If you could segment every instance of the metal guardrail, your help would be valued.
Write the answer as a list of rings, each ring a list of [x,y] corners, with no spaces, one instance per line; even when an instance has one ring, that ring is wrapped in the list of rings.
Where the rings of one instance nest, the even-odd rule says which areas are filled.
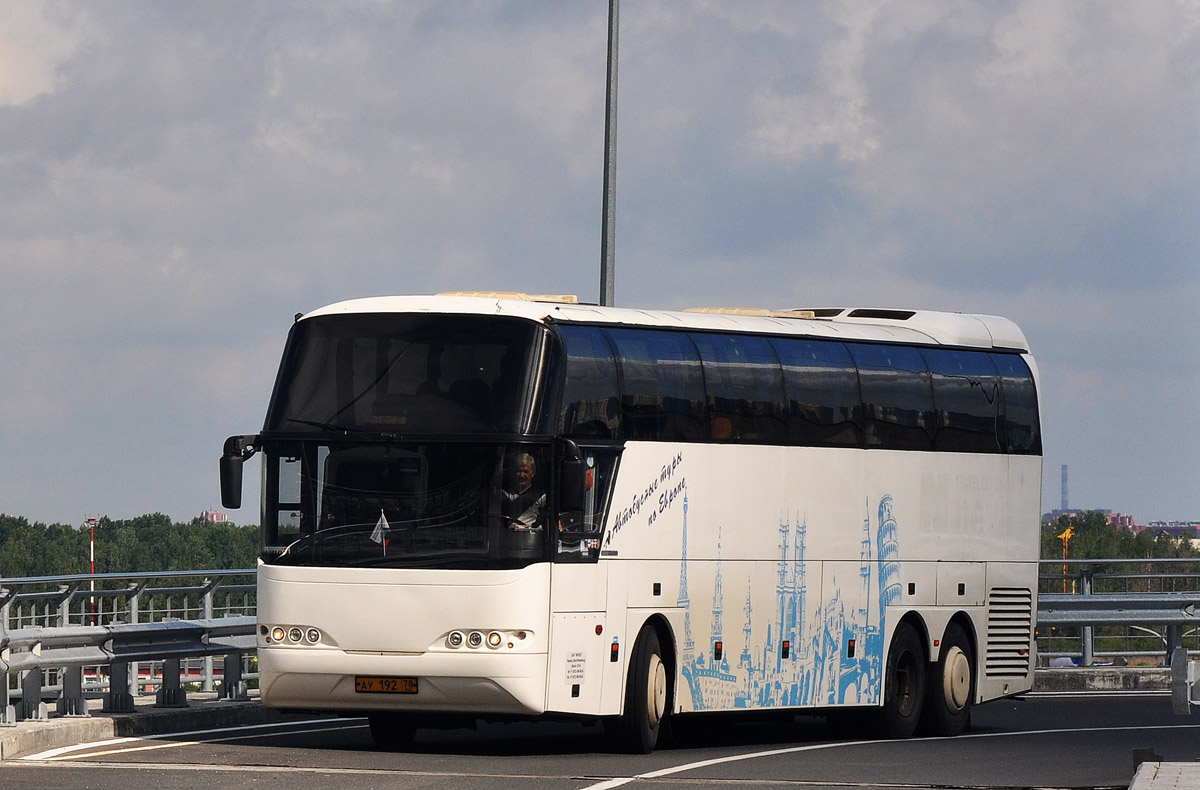
[[[1038,628],[1079,627],[1081,665],[1094,665],[1095,628],[1103,626],[1123,626],[1162,640],[1165,663],[1170,667],[1173,708],[1177,713],[1188,714],[1192,705],[1200,705],[1200,661],[1190,660],[1184,636],[1200,637],[1200,560],[1194,559],[1042,560],[1042,569],[1063,567],[1063,574],[1040,575],[1040,585],[1063,583],[1064,590],[1069,585],[1073,592],[1064,594],[1040,592],[1038,599]],[[1148,570],[1104,571],[1096,569],[1121,566],[1146,568]],[[1098,586],[1102,589],[1122,586],[1127,592],[1095,592]],[[1068,567],[1078,568],[1075,574],[1066,572]],[[1128,592],[1130,586],[1144,589]]]
[[[143,688],[154,688],[157,707],[180,707],[188,704],[181,676],[196,677],[204,691],[214,690],[218,674],[212,657],[223,656],[220,690],[222,699],[243,699],[255,673],[244,671],[243,658],[254,650],[256,594],[253,569],[175,571],[138,574],[106,574],[0,579],[0,676],[4,695],[0,702],[0,725],[10,725],[24,719],[46,719],[51,715],[45,700],[55,701],[58,716],[88,716],[87,697],[103,694],[106,711],[131,711]],[[203,662],[195,676],[188,664],[197,658]],[[19,692],[14,706],[14,679]]]
[[[1040,594],[1038,600],[1038,624],[1057,625],[1119,625],[1148,623],[1179,626],[1190,625],[1200,626],[1200,592],[1190,593],[1072,595]]]
[[[4,679],[5,700],[0,709],[0,724],[12,724],[22,719],[49,719],[49,710],[43,699],[43,670],[50,668],[61,671],[61,690],[56,711],[61,715],[86,716],[88,708],[83,681],[84,667],[108,667],[109,691],[105,698],[105,710],[133,712],[138,683],[137,662],[162,661],[163,667],[155,704],[165,707],[187,707],[186,693],[181,684],[181,659],[199,656],[224,655],[222,699],[246,699],[246,686],[241,669],[242,655],[255,647],[255,618],[242,616],[203,621],[169,621],[109,626],[38,627],[0,633],[0,674]],[[19,673],[21,690],[19,707],[11,704],[9,673]]]

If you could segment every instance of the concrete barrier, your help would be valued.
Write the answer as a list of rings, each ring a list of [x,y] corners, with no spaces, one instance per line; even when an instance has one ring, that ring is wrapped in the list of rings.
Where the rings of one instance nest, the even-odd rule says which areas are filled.
[[[113,738],[156,735],[179,732],[269,723],[287,719],[281,713],[264,706],[256,699],[245,701],[222,700],[214,693],[192,693],[188,695],[187,707],[178,708],[156,708],[154,696],[139,696],[134,713],[112,713],[99,710],[100,700],[92,701],[96,708],[89,716],[58,717],[47,720],[32,720],[22,721],[13,726],[0,727],[0,760],[76,744]]]
[[[1167,667],[1094,667],[1081,667],[1037,669],[1035,673],[1034,691],[1171,691],[1171,670]]]

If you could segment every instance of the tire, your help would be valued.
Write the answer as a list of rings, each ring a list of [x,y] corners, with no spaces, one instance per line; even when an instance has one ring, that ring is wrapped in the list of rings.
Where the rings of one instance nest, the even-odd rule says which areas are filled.
[[[953,622],[948,625],[942,640],[940,656],[937,662],[929,667],[922,725],[922,730],[934,735],[947,736],[958,735],[970,725],[971,707],[975,691],[975,667],[973,650],[965,631],[959,624]]]
[[[920,721],[923,707],[927,674],[924,648],[915,630],[909,624],[901,622],[893,635],[887,659],[884,681],[884,703],[879,715],[880,733],[884,738],[903,739],[910,737],[915,731]]]
[[[378,747],[389,750],[398,750],[406,748],[412,743],[416,729],[415,719],[405,714],[387,713],[372,713],[367,716],[371,736]]]
[[[653,751],[670,708],[668,670],[662,659],[662,653],[657,633],[653,627],[645,626],[640,633],[631,656],[624,703],[624,712],[620,717],[606,722],[606,731],[615,750],[636,754],[647,754]]]

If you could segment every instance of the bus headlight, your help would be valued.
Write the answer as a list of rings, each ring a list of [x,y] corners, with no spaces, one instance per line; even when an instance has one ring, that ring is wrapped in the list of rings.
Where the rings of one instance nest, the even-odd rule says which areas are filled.
[[[444,634],[435,642],[430,645],[430,650],[446,649],[455,650],[465,649],[472,650],[482,649],[495,650],[523,650],[531,647],[532,633],[524,629],[509,630],[505,629],[455,629]]]
[[[259,633],[264,638],[267,645],[275,645],[284,644],[302,646],[331,646],[332,644],[322,630],[316,627],[304,625],[269,625],[265,624],[259,626]]]

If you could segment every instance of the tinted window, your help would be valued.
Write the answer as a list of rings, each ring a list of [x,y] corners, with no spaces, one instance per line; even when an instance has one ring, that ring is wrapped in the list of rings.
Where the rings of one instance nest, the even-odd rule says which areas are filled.
[[[996,369],[987,353],[945,349],[921,349],[931,372],[935,410],[935,445],[938,450],[954,452],[1000,452],[999,428],[1000,384]]]
[[[560,424],[561,430],[567,436],[602,438],[619,438],[620,406],[617,369],[608,340],[600,329],[592,327],[562,326],[559,331],[564,344],[567,357]]]
[[[855,421],[855,415],[861,404],[857,373],[849,353],[841,343],[815,340],[773,338],[772,343],[780,358],[785,382],[785,416],[789,442],[802,445],[859,446],[862,442],[861,433]]]
[[[992,358],[1001,376],[1004,423],[1003,437],[1006,444],[1005,448],[1008,452],[1022,454],[1038,454],[1042,452],[1036,390],[1030,369],[1023,359],[1015,354],[1002,354],[992,353]]]
[[[401,433],[513,433],[526,431],[532,420],[533,396],[538,375],[536,365],[545,331],[534,323],[503,317],[461,315],[351,314],[318,317],[296,323],[289,338],[264,429],[286,431],[355,431]]]
[[[782,374],[777,357],[769,341],[762,337],[709,334],[692,334],[703,364],[709,419],[710,435],[713,440],[758,443],[781,443],[786,441],[782,412],[784,397]]]
[[[605,330],[612,342],[619,360],[622,383],[622,421],[626,438],[674,441],[705,441],[708,437],[705,411],[703,377],[697,352],[689,337],[685,333],[618,328]]]
[[[853,343],[847,345],[858,366],[863,405],[863,425],[866,446],[888,449],[927,450],[932,448],[933,403],[929,373],[917,348]]]

